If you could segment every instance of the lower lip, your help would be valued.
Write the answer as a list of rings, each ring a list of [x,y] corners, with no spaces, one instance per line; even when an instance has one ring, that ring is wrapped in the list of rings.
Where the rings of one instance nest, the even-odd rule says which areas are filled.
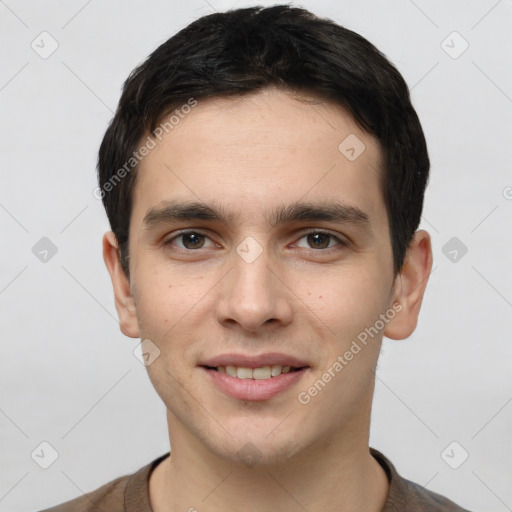
[[[224,393],[234,398],[242,400],[258,401],[267,400],[290,388],[300,380],[308,369],[307,367],[301,369],[297,371],[289,372],[278,376],[263,380],[251,379],[242,379],[231,377],[228,374],[202,367],[212,380]]]

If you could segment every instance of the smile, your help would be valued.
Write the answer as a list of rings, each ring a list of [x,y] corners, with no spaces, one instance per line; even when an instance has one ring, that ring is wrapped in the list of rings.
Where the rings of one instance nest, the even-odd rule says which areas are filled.
[[[229,366],[223,367],[200,367],[205,373],[211,384],[224,394],[239,400],[254,401],[259,401],[268,400],[290,389],[298,383],[304,376],[310,368],[306,367],[297,368],[277,365],[253,368]]]
[[[291,372],[298,371],[300,368],[295,367],[278,365],[266,366],[256,368],[240,367],[229,365],[225,366],[219,366],[215,368],[211,367],[207,367],[210,369],[215,370],[221,373],[225,373],[233,378],[244,379],[266,380],[284,374]]]

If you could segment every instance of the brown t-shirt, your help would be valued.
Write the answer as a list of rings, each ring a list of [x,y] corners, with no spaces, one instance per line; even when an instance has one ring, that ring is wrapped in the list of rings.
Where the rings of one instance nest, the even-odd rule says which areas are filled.
[[[133,474],[120,477],[87,494],[41,512],[152,512],[150,504],[148,483],[151,472],[162,460],[169,456],[168,452],[142,468]],[[460,507],[448,499],[400,476],[391,462],[382,453],[370,447],[370,452],[383,468],[388,476],[389,484],[388,495],[382,512],[470,512]]]

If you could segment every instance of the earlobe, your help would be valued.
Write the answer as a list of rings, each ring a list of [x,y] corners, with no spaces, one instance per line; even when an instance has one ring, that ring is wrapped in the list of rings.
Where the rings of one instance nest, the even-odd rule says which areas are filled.
[[[111,278],[115,299],[115,304],[119,319],[121,332],[129,337],[135,338],[139,338],[140,334],[138,322],[136,314],[136,307],[134,299],[131,292],[130,282],[121,267],[118,248],[118,244],[114,233],[110,231],[104,234],[103,239],[103,255],[104,261]]]
[[[408,338],[416,328],[423,298],[431,271],[433,258],[430,237],[429,233],[423,230],[419,230],[415,234],[406,255],[404,264],[400,273],[395,279],[395,286],[392,303],[400,303],[401,309],[393,319],[388,323],[384,332],[384,336],[396,340]]]

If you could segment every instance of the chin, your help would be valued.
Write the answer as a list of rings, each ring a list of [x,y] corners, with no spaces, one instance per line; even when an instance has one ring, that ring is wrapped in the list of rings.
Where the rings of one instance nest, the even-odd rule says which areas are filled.
[[[254,434],[246,430],[243,434],[235,435],[224,442],[215,450],[219,456],[237,464],[253,468],[273,466],[284,464],[300,450],[300,446],[289,433],[284,432],[268,434],[273,429],[265,429]]]

